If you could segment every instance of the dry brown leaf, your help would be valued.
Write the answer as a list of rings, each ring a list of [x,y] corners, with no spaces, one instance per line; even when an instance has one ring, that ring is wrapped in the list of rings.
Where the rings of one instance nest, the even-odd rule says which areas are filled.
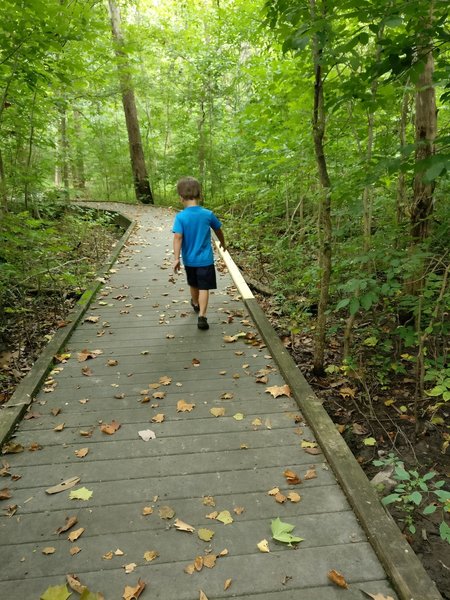
[[[230,400],[234,398],[234,394],[229,392],[225,392],[219,397],[223,400]]]
[[[61,411],[61,408],[52,408],[54,409],[50,409],[52,410],[50,411],[53,416],[57,416]]]
[[[136,569],[137,565],[135,562],[124,565],[123,566],[124,570],[125,568],[125,573],[128,574],[132,572]]]
[[[123,556],[124,554],[124,553],[121,549],[117,548],[114,552],[114,555],[117,556]]]
[[[125,586],[125,588],[122,596],[123,600],[137,600],[141,594],[144,590],[146,586],[145,582],[140,579],[139,578],[137,586]]]
[[[276,398],[280,396],[286,396],[290,397],[291,396],[291,392],[290,388],[287,384],[283,386],[273,386],[266,388],[266,392],[271,394],[274,398]]]
[[[301,479],[294,471],[287,469],[283,472],[288,484],[293,485],[295,485],[301,483]]]
[[[270,552],[270,551],[267,539],[263,539],[257,544],[258,550],[259,548],[260,552],[266,553]]]
[[[333,569],[334,570],[330,570],[327,574],[329,580],[339,587],[346,589],[348,589],[348,585],[343,575],[335,570]]]
[[[237,341],[238,338],[235,336],[231,336],[227,335],[223,337],[224,342],[228,343],[232,343]]]
[[[93,375],[93,370],[86,366],[84,367],[83,367],[81,371],[83,375],[89,377]]]
[[[280,492],[278,492],[274,497],[276,501],[276,502],[281,503],[285,503],[287,499],[287,497]]]
[[[211,496],[204,496],[202,502],[204,504],[202,505],[215,507],[216,506],[214,498]]]
[[[317,474],[315,469],[316,468],[312,467],[310,468],[309,468],[304,476],[304,479],[307,480],[317,478]]]
[[[78,547],[78,546],[74,546],[70,548],[70,555],[73,556],[81,552],[81,548]]]
[[[214,520],[216,519],[219,513],[218,511],[214,511],[206,515],[206,518]]]
[[[66,517],[66,521],[64,525],[56,530],[55,533],[59,534],[69,530],[72,527],[78,523],[78,521],[77,517],[73,516],[74,517]]]
[[[223,549],[220,553],[219,551],[218,557],[222,557],[228,555],[229,553],[228,549],[224,548],[226,549]]]
[[[86,529],[82,527],[70,533],[68,537],[69,541],[73,542],[77,540],[83,533],[85,530]]]
[[[167,386],[171,384],[172,380],[173,379],[167,376],[162,376],[161,378],[160,376],[159,383],[162,385]]]
[[[164,399],[166,395],[166,392],[163,391],[153,392],[152,397],[155,399]]]
[[[109,424],[103,422],[100,426],[100,430],[104,433],[110,435],[114,434],[121,426],[122,425],[114,420]]]
[[[201,570],[203,567],[203,556],[197,556],[194,560],[194,567],[197,572],[201,571]]]
[[[12,497],[11,492],[9,489],[10,488],[4,488],[0,490],[0,500],[4,500],[9,499]]]
[[[162,423],[165,419],[165,415],[162,413],[160,413],[152,417],[151,422],[158,423]]]
[[[210,409],[210,412],[214,417],[225,416],[225,408],[221,407],[214,407]]]
[[[146,561],[149,562],[153,561],[154,560],[158,557],[159,557],[159,553],[158,552],[154,550],[149,550],[151,551],[146,551],[143,556]]]
[[[147,516],[153,513],[153,509],[154,508],[147,506],[143,508],[142,513],[143,516]]]
[[[100,317],[101,316],[96,316],[90,315],[84,319],[84,323],[85,322],[97,323],[99,321]]]
[[[86,588],[86,586],[81,584],[77,576],[73,574],[67,574],[66,577],[67,582],[70,588],[77,593],[81,595],[84,591]]]
[[[177,412],[191,412],[195,406],[195,404],[193,403],[187,403],[184,399],[177,401]]]
[[[235,514],[240,515],[245,511],[245,508],[243,507],[238,506],[233,509],[233,511]]]
[[[79,433],[81,436],[86,437],[91,437],[93,432],[92,430],[80,430]]]
[[[225,591],[230,588],[230,587],[232,583],[232,579],[227,579],[224,584],[224,589],[223,587],[224,591]]]
[[[310,448],[308,447],[309,448],[304,448],[304,451],[309,454],[312,455],[317,455],[321,454],[321,450],[319,448],[315,447]]]
[[[339,391],[340,395],[344,398],[351,397],[349,398],[354,398],[356,394],[357,390],[349,387],[341,387]]]
[[[89,452],[89,448],[82,448],[74,451],[74,454],[79,458],[84,458]]]
[[[63,423],[61,423],[56,426],[55,426],[53,430],[56,432],[60,432],[64,429],[65,425],[64,421]]]
[[[187,574],[191,575],[196,571],[194,563],[191,563],[185,567],[184,570]]]
[[[8,442],[7,444],[3,445],[2,450],[2,454],[10,454],[19,453],[24,451],[24,448],[21,444],[13,442]]]
[[[111,367],[113,366],[117,366],[119,364],[118,360],[114,359],[108,359],[106,365]]]
[[[175,528],[178,530],[192,533],[195,529],[194,527],[184,522],[179,519],[176,519],[174,523]]]
[[[199,598],[199,600],[208,600],[208,599],[205,593],[201,590],[200,589],[199,595],[200,593]]]
[[[296,492],[292,491],[287,494],[287,497],[290,501],[294,503],[298,503],[301,499],[301,496]]]
[[[175,512],[171,507],[167,506],[162,506],[159,510],[159,515],[161,519],[170,519],[174,517],[175,516]]]
[[[112,559],[114,555],[112,551],[110,551],[106,553],[101,557],[106,560],[110,560]]]
[[[84,349],[78,353],[77,354],[77,358],[78,362],[83,362],[87,360],[88,359],[93,359],[97,357],[98,355],[103,354],[103,351],[98,349],[90,351],[91,350]]]
[[[203,564],[205,567],[210,568],[210,569],[214,567],[216,563],[217,557],[215,554],[211,554],[209,555],[205,555],[203,558]]]
[[[273,488],[267,492],[269,496],[274,496],[280,492],[279,488],[278,487],[274,487],[276,488]]]
[[[196,358],[193,358],[192,360],[192,364],[194,367],[198,367],[200,364],[200,360]]]
[[[55,552],[55,548],[53,547],[46,547],[42,549],[42,553],[45,555],[49,555],[54,553]]]

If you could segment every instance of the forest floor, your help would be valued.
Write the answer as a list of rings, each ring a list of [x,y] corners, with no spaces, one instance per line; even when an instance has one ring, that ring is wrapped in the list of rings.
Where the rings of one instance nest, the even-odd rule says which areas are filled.
[[[415,433],[415,422],[392,409],[388,401],[394,395],[405,402],[414,395],[414,380],[403,375],[391,381],[388,389],[372,391],[375,387],[367,373],[364,383],[351,374],[333,373],[322,379],[312,375],[313,340],[309,334],[292,335],[283,330],[283,324],[270,297],[260,295],[259,300],[280,337],[317,395],[322,399],[325,407],[370,480],[382,468],[373,466],[374,460],[393,452],[404,462],[406,470],[416,469],[422,474],[435,470],[440,479],[448,479],[450,468],[448,458],[442,451],[442,431],[424,422],[419,437]],[[6,402],[20,381],[27,373],[52,334],[66,323],[67,314],[76,301],[76,297],[67,297],[61,305],[60,299],[30,297],[30,308],[34,317],[28,326],[26,344],[23,338],[24,323],[20,315],[10,315],[8,329],[9,347],[0,349],[0,403]],[[450,600],[450,545],[440,538],[438,528],[443,515],[438,511],[425,517],[417,510],[411,515],[417,531],[415,535],[404,534],[446,600]],[[327,364],[340,365],[342,352],[341,343],[337,337],[332,337],[328,349]],[[391,512],[401,530],[406,531],[405,519],[406,513],[390,504]],[[376,446],[365,445],[363,440],[370,436],[376,440]],[[104,259],[110,249],[104,248]]]

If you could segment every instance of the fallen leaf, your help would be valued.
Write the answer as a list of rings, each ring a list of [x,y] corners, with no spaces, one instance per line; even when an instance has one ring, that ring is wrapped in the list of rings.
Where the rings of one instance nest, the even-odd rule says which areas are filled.
[[[283,386],[274,386],[266,388],[266,392],[271,394],[274,398],[276,398],[280,396],[286,396],[290,397],[291,396],[291,392],[290,388],[287,384]]]
[[[215,507],[216,506],[214,498],[211,496],[204,496],[202,500],[203,505]]]
[[[355,422],[352,425],[352,432],[356,435],[365,435],[367,434],[367,430],[360,424]]]
[[[243,507],[238,506],[233,509],[233,511],[235,514],[240,515],[245,511],[245,508]]]
[[[307,480],[317,478],[317,474],[315,469],[316,468],[312,467],[310,468],[309,468],[304,476],[304,479]]]
[[[160,391],[152,393],[152,397],[155,399],[164,399],[166,395],[166,392]]]
[[[93,375],[93,370],[86,366],[84,367],[83,367],[81,371],[83,375],[89,377]]]
[[[152,430],[148,429],[147,430],[143,430],[138,432],[139,437],[141,437],[143,441],[148,441],[156,438],[156,434]]]
[[[191,412],[195,406],[195,404],[193,403],[187,403],[184,399],[177,401],[177,412]]]
[[[124,565],[123,566],[124,570],[125,568],[125,573],[128,574],[132,572],[136,569],[137,565],[135,562]]]
[[[90,315],[84,319],[84,323],[85,322],[97,323],[99,321],[100,317],[101,316],[94,316]]]
[[[339,587],[346,589],[348,589],[348,585],[343,575],[335,570],[333,569],[334,570],[330,570],[327,574],[329,580]]]
[[[303,538],[297,537],[291,534],[295,526],[288,523],[282,522],[278,517],[272,520],[271,523],[272,537],[276,540],[281,542],[286,543],[290,546],[294,543],[298,543],[304,540]]]
[[[294,471],[287,469],[283,472],[288,484],[293,485],[295,485],[301,483],[301,479]]]
[[[91,437],[93,432],[92,430],[80,430],[79,433],[81,436],[86,437]]]
[[[253,427],[258,427],[262,425],[262,422],[260,418],[255,418],[251,423]]]
[[[287,497],[280,492],[278,492],[274,497],[277,503],[282,503],[286,502],[287,498]]]
[[[152,507],[147,506],[143,508],[142,513],[143,516],[147,516],[153,513],[154,512]]]
[[[368,437],[363,440],[364,445],[369,446],[375,446],[377,442],[376,443],[376,439],[372,437]]]
[[[215,519],[225,524],[229,524],[233,523],[233,519],[229,511],[225,510],[226,511],[221,511]]]
[[[42,450],[43,446],[37,443],[38,442],[32,442],[28,448],[28,451],[37,451]]]
[[[194,563],[191,563],[184,568],[184,572],[190,575],[191,575],[196,571]]]
[[[238,338],[235,336],[231,336],[227,335],[223,337],[224,342],[228,343],[232,343],[237,341]]]
[[[79,458],[84,458],[89,452],[89,448],[82,448],[74,451],[74,454]]]
[[[226,579],[225,583],[224,584],[224,589],[223,587],[224,591],[225,591],[230,588],[230,587],[232,583],[232,579]]]
[[[236,413],[233,417],[235,420],[240,421],[244,419],[244,415],[241,413]]]
[[[301,499],[301,496],[296,492],[292,491],[287,494],[287,497],[290,501],[294,503],[298,503]]]
[[[179,519],[176,519],[174,523],[175,528],[178,530],[192,533],[195,529],[194,527],[184,522]]]
[[[159,383],[162,385],[167,386],[171,384],[172,380],[173,379],[167,376],[162,376],[161,378],[160,376]]]
[[[52,408],[51,411],[50,411],[53,416],[57,416],[61,412],[61,408]]]
[[[114,420],[109,424],[103,422],[100,426],[100,430],[104,433],[109,435],[113,435],[116,431],[120,429],[121,426],[122,425]]]
[[[278,487],[274,487],[276,488],[273,488],[267,492],[269,496],[274,496],[280,492],[279,488]]]
[[[103,354],[103,351],[98,349],[90,351],[91,350],[83,349],[81,352],[77,353],[77,358],[78,362],[83,362],[87,360],[88,359],[93,359],[97,357],[98,355]]]
[[[117,556],[123,556],[124,554],[124,553],[121,549],[117,548],[114,552],[114,555]]]
[[[67,573],[66,578],[67,582],[70,588],[74,591],[79,594],[83,594],[84,590],[87,589],[85,585],[82,585],[77,576],[68,574]]]
[[[228,549],[224,549],[220,552],[219,552],[218,556],[221,557],[228,555],[229,553]]]
[[[304,451],[309,454],[312,455],[317,455],[321,454],[321,450],[319,448],[315,447],[313,448],[304,448]]]
[[[200,528],[197,533],[199,538],[200,539],[206,542],[209,542],[212,538],[213,537],[215,532],[211,530],[204,528]]]
[[[167,506],[162,506],[159,510],[159,515],[161,519],[170,519],[174,517],[175,516],[175,512],[171,507]]]
[[[211,569],[212,568],[215,566],[217,560],[217,556],[214,554],[208,554],[210,555],[205,555],[203,558],[203,565],[206,567]]]
[[[226,392],[222,394],[220,398],[223,400],[229,400],[234,398],[234,394],[229,392]]]
[[[49,488],[45,490],[47,494],[53,494],[62,492],[73,487],[80,481],[80,477],[75,476],[67,479],[56,485]]]
[[[210,409],[210,412],[214,417],[225,416],[225,408],[221,407],[214,407]]]
[[[70,533],[68,537],[69,541],[73,542],[77,540],[83,533],[85,530],[86,529],[82,527]]]
[[[84,500],[85,501],[89,500],[93,494],[93,492],[89,490],[85,487],[83,487],[76,490],[72,490],[69,495],[69,498],[72,499]]]
[[[205,593],[201,590],[200,591],[199,600],[208,600],[208,599]]]
[[[161,413],[158,414],[152,417],[151,422],[158,423],[162,423],[165,419],[165,415]]]
[[[146,561],[149,562],[153,561],[154,560],[159,557],[159,553],[154,550],[150,550],[152,551],[146,551],[143,556]]]
[[[200,364],[200,360],[195,358],[192,359],[192,364],[194,367],[198,367]]]
[[[42,553],[45,555],[49,555],[55,553],[55,548],[53,547],[46,547],[42,549]]]
[[[71,596],[71,592],[68,590],[66,584],[59,586],[51,586],[46,589],[44,593],[40,596],[40,600],[67,600]]]
[[[214,520],[216,519],[219,513],[218,511],[214,511],[206,515],[206,518]]]
[[[118,360],[114,359],[108,359],[106,365],[111,367],[113,366],[117,366],[119,364]]]
[[[194,560],[194,564],[195,570],[199,572],[203,567],[203,556],[197,556]]]
[[[0,490],[0,500],[3,500],[10,499],[12,496],[10,491],[9,488],[4,488]]]
[[[72,516],[70,517],[66,517],[64,525],[58,528],[54,533],[59,534],[67,531],[71,528],[77,523],[78,523],[78,520],[76,516]]]
[[[303,440],[301,443],[301,447],[304,448],[315,448],[318,446],[317,442],[313,441],[311,441]]]
[[[261,552],[266,553],[270,552],[270,551],[267,539],[262,539],[257,545],[258,548]]]
[[[18,443],[10,442],[8,443],[3,445],[2,450],[2,454],[10,454],[19,453],[24,451],[24,447],[20,444]]]
[[[70,555],[73,556],[81,552],[81,548],[78,547],[78,546],[74,546],[70,548]]]
[[[349,398],[354,398],[356,394],[357,391],[358,390],[347,387],[341,387],[339,391],[340,395],[344,398],[351,397]]]
[[[106,553],[102,556],[103,559],[108,560],[112,560],[112,559],[114,555],[112,551],[110,551]]]

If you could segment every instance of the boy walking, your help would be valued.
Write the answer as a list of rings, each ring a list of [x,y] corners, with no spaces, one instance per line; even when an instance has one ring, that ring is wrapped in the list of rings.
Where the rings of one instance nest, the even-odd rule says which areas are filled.
[[[209,290],[217,288],[213,253],[211,242],[211,228],[215,232],[223,249],[225,250],[225,241],[220,222],[213,212],[200,206],[201,190],[200,184],[194,177],[184,177],[177,182],[177,191],[184,208],[175,218],[172,230],[174,234],[173,244],[174,256],[173,270],[176,274],[181,269],[180,258],[181,251],[191,295],[191,304],[194,310],[198,315],[198,328],[206,331],[209,327],[206,316],[209,298]]]

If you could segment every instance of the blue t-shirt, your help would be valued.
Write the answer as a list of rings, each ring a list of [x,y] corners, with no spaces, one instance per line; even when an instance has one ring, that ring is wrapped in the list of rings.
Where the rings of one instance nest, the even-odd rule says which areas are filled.
[[[213,253],[211,243],[211,229],[216,230],[221,228],[221,223],[212,211],[200,206],[190,206],[185,208],[176,215],[172,229],[173,233],[177,233],[182,235],[182,255],[184,266],[201,267],[208,266],[214,263]]]

